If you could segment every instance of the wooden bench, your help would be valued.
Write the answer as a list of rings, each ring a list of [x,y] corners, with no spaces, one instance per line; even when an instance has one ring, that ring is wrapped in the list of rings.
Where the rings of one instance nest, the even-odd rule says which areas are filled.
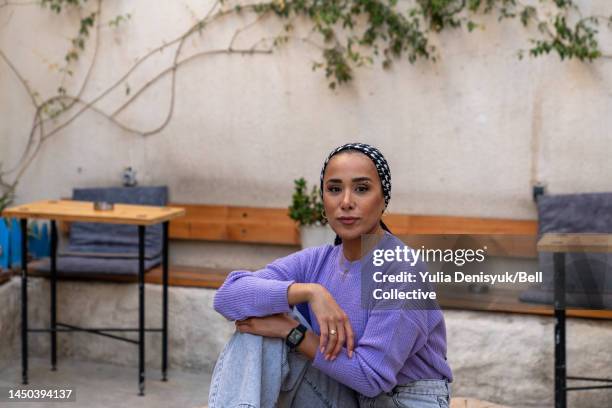
[[[168,205],[186,208],[186,215],[170,222],[169,239],[176,241],[184,241],[193,240],[200,241],[278,245],[300,245],[299,230],[294,221],[289,218],[287,209],[175,203]],[[521,235],[533,238],[533,245],[526,240],[528,245],[516,246],[510,241],[506,242],[502,239],[495,242],[504,253],[519,257],[536,257],[535,244],[537,233],[537,221],[466,217],[390,214],[383,219],[394,234],[484,234]],[[506,292],[507,301],[502,304],[495,302],[483,302],[479,306],[469,299],[454,298],[440,301],[441,307],[449,309],[491,311],[545,315],[552,316],[553,312],[551,306],[520,303],[516,294]],[[169,282],[170,286],[180,286],[210,288],[216,289],[221,286],[231,269],[170,265]],[[606,319],[612,319],[612,311],[568,309],[567,316]],[[145,274],[145,282],[150,283],[161,283],[161,268],[156,268]],[[100,276],[100,280],[131,281],[131,277]],[[61,223],[60,230],[67,235],[69,229],[67,223]],[[500,299],[498,294],[491,294],[492,298]]]

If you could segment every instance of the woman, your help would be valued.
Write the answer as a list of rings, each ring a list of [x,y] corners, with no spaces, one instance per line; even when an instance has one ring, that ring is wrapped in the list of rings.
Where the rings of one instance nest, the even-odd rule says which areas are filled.
[[[330,407],[447,407],[450,400],[451,370],[446,361],[446,337],[444,320],[440,309],[363,307],[361,273],[365,256],[362,252],[362,235],[369,234],[390,247],[403,244],[389,232],[381,217],[389,202],[391,187],[389,166],[381,153],[374,147],[360,143],[351,143],[339,147],[330,153],[321,172],[321,191],[325,213],[331,227],[337,234],[335,244],[306,249],[275,261],[257,272],[233,271],[215,294],[214,308],[225,317],[236,322],[236,332],[217,360],[209,396],[209,407]],[[292,306],[308,302],[311,324]]]

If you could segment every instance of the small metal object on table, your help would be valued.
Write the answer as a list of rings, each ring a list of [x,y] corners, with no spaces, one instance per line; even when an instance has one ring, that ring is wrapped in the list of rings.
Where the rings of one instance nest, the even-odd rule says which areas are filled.
[[[555,370],[554,374],[555,402],[555,408],[567,408],[567,391],[599,389],[606,388],[612,388],[612,379],[568,376],[566,372],[566,316],[565,293],[566,289],[565,278],[565,254],[574,252],[587,253],[597,252],[602,253],[612,253],[612,234],[562,233],[549,233],[542,236],[537,245],[538,252],[553,252],[554,284],[554,295],[555,335],[554,339],[555,345]],[[566,387],[567,380],[574,380],[611,383],[610,385],[589,386],[581,387]]]
[[[112,210],[100,211],[94,210],[94,203],[90,202],[63,200],[50,200],[21,205],[4,210],[3,216],[20,218],[22,255],[21,266],[22,270],[21,303],[22,325],[21,335],[22,343],[22,383],[28,385],[28,332],[49,332],[51,336],[51,367],[55,372],[57,363],[57,342],[56,336],[58,332],[83,331],[132,343],[138,345],[139,375],[139,395],[144,395],[145,375],[145,332],[162,332],[162,380],[167,381],[168,329],[168,229],[170,220],[185,214],[184,208],[115,204]],[[83,328],[57,321],[56,287],[57,277],[57,230],[56,221],[75,221],[135,225],[138,229],[138,275],[139,323],[138,328]],[[41,219],[49,219],[51,224],[50,261],[50,288],[51,292],[50,317],[50,328],[28,328],[27,279],[27,222],[28,218]],[[145,228],[162,222],[162,271],[163,275],[162,328],[145,328],[144,260],[145,256],[144,244]],[[138,332],[138,341],[113,334],[107,332]]]

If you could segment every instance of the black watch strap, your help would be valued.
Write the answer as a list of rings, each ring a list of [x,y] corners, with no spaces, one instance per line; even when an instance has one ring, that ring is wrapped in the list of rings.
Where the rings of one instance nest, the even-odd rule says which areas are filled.
[[[296,349],[303,340],[305,338],[305,334],[307,330],[306,326],[300,323],[297,327],[293,328],[289,333],[285,341],[288,347],[292,350]]]

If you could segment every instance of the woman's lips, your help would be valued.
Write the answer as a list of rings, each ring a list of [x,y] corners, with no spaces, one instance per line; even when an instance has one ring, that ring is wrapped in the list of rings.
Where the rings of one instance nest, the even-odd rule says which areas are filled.
[[[359,218],[347,217],[341,217],[343,218],[338,218],[338,221],[345,225],[351,225],[355,223],[358,219]]]

